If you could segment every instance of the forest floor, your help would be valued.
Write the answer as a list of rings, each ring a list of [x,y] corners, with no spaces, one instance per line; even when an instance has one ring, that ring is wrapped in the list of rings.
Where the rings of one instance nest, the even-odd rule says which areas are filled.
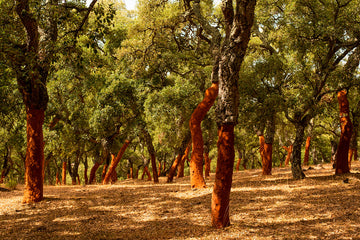
[[[45,200],[39,203],[27,205],[22,203],[23,185],[9,192],[0,192],[0,239],[170,239],[360,239],[360,161],[355,161],[352,167],[352,173],[336,177],[330,164],[318,165],[305,172],[307,176],[304,180],[292,180],[290,168],[274,168],[272,176],[263,177],[260,170],[248,170],[234,173],[230,207],[231,226],[222,230],[212,229],[210,221],[210,205],[214,174],[207,180],[208,188],[200,190],[190,190],[189,185],[189,178],[176,179],[173,184],[165,184],[166,178],[160,178],[160,185],[140,180],[126,180],[113,185],[63,186],[45,186],[44,191]]]

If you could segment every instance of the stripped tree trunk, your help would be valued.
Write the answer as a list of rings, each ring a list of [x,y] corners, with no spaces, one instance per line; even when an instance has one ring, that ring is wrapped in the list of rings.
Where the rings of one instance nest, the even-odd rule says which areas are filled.
[[[185,165],[185,161],[188,160],[188,155],[190,150],[191,144],[191,140],[190,140],[181,159],[179,164],[177,168],[177,178],[185,177],[184,176],[184,171]]]
[[[95,163],[91,169],[90,173],[89,184],[93,184],[95,180],[95,177],[97,169],[100,167],[101,163],[97,162],[95,162]]]
[[[65,159],[62,164],[62,185],[66,185],[66,171],[67,163]]]
[[[218,82],[214,82],[216,83],[212,83],[211,87],[206,90],[204,98],[194,111],[191,116],[189,124],[191,133],[192,141],[192,151],[190,163],[190,178],[191,184],[190,182],[192,188],[202,188],[206,187],[205,181],[203,175],[203,160],[204,144],[201,127],[201,123],[207,113],[211,107],[213,105],[218,94]]]
[[[293,145],[288,146],[290,147],[283,146],[283,148],[287,151],[287,155],[285,161],[285,167],[288,166],[291,158],[291,156],[293,149]]]
[[[234,12],[233,0],[223,0],[221,8],[224,16],[225,28],[225,38],[222,43],[219,66],[219,96],[217,110],[217,122],[219,127],[218,136],[218,155],[216,172],[214,189],[213,189],[211,209],[212,225],[217,228],[223,228],[230,225],[229,214],[230,190],[231,190],[232,178],[235,154],[234,147],[234,128],[238,120],[239,92],[238,87],[239,73],[242,62],[244,58],[250,37],[250,31],[253,24],[256,0],[236,0],[236,7]]]
[[[103,184],[108,184],[112,175],[115,171],[115,169],[120,161],[126,149],[129,145],[132,142],[129,140],[125,140],[125,142],[119,151],[116,158],[114,159],[113,160],[111,163],[107,173],[105,176],[104,181],[103,179]]]
[[[307,166],[308,164],[309,166],[309,158],[310,148],[311,138],[312,137],[308,136],[306,142],[305,147],[304,160],[303,165]]]
[[[337,94],[339,104],[340,112],[341,135],[337,150],[336,157],[336,167],[335,174],[340,174],[349,173],[350,171],[348,161],[348,155],[353,126],[352,125],[349,114],[349,103],[347,99],[347,92],[343,90],[343,91],[338,92],[338,96]]]

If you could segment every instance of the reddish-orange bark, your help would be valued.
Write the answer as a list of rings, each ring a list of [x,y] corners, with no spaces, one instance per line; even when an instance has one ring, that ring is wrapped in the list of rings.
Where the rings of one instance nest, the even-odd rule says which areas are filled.
[[[96,161],[93,167],[92,166],[90,173],[89,184],[93,184],[95,180],[95,175],[97,170],[100,166],[101,164],[97,162]]]
[[[148,177],[147,181],[151,181],[152,180],[151,175],[149,171],[147,166],[145,166],[144,169],[141,179],[143,180],[145,175],[145,173]]]
[[[175,173],[179,163],[181,160],[181,156],[179,153],[178,156],[176,158],[169,171],[169,176],[168,174],[167,182],[169,183],[173,181],[173,177],[175,176]]]
[[[351,149],[350,147],[349,152],[348,160],[349,170],[351,170],[351,163],[355,150],[356,149]]]
[[[289,165],[290,160],[293,148],[293,145],[288,146],[290,147],[283,146],[283,148],[287,151],[287,155],[285,161],[285,167]]]
[[[104,179],[107,171],[108,165],[108,164],[104,164],[102,174],[102,182]]]
[[[25,203],[38,202],[43,199],[43,192],[44,170],[44,149],[43,132],[42,127],[44,120],[44,110],[34,109],[27,109],[27,129],[26,127],[27,135],[27,145],[25,165],[25,189],[23,201]]]
[[[229,217],[229,204],[233,170],[235,154],[234,147],[234,124],[227,124],[223,125],[219,131],[218,146],[218,155],[215,182],[212,196],[211,211],[212,225],[217,228],[221,228],[229,226],[230,222]]]
[[[161,171],[162,167],[161,161],[159,161],[158,174],[159,177],[161,175]]]
[[[127,140],[125,142],[119,151],[117,156],[111,163],[107,173],[105,176],[104,181],[103,179],[103,184],[108,184],[110,180],[110,178],[121,159],[127,147],[129,146],[130,142],[131,141]]]
[[[350,119],[349,112],[349,103],[347,99],[347,92],[343,90],[343,91],[338,92],[338,96],[337,94],[339,104],[340,112],[341,135],[340,138],[336,155],[336,169],[335,173],[338,174],[350,173],[349,167],[348,160],[348,156],[350,141],[352,133],[352,129],[353,127]]]
[[[61,182],[59,177],[59,173],[57,170],[56,175],[56,185],[61,185]]]
[[[115,170],[111,176],[111,184],[114,184],[117,180],[117,173]]]
[[[207,152],[204,153],[205,165],[205,177],[210,177],[210,173],[211,159],[209,157],[209,153]]]
[[[262,163],[262,175],[271,175],[272,167],[272,144],[267,144],[263,135],[260,135],[259,138],[260,148],[260,152]]]
[[[241,158],[238,158],[238,160],[236,166],[236,171],[239,171],[239,169],[241,162]]]
[[[308,136],[306,142],[305,147],[304,160],[303,165],[309,165],[309,154],[310,150],[309,150],[310,148],[311,138],[312,137]]]
[[[185,150],[184,154],[181,159],[181,160],[178,165],[177,168],[177,178],[179,178],[184,177],[184,173],[185,161],[188,160],[188,156],[190,149],[191,145],[191,141],[190,140]]]
[[[66,185],[66,169],[67,165],[66,161],[63,161],[62,166],[62,184],[65,185]]]
[[[212,83],[211,87],[206,90],[204,98],[198,105],[192,114],[189,124],[191,133],[192,141],[192,151],[190,163],[190,183],[192,188],[202,188],[206,187],[205,181],[203,175],[203,161],[204,143],[202,135],[201,124],[203,119],[211,107],[214,103],[218,94],[219,86],[217,82],[216,83]]]

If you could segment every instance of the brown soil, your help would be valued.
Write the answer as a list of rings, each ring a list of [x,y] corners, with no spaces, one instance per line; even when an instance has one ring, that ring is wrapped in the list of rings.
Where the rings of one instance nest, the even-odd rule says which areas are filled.
[[[352,173],[341,176],[335,176],[330,164],[315,166],[306,171],[307,179],[295,181],[291,179],[290,168],[274,168],[272,176],[261,177],[261,170],[249,170],[234,173],[230,207],[231,226],[219,231],[211,227],[210,204],[214,175],[212,174],[206,189],[191,190],[188,177],[177,179],[171,184],[165,184],[166,178],[160,178],[160,184],[137,180],[125,180],[114,185],[66,186],[44,186],[45,200],[33,205],[22,204],[23,190],[16,190],[9,192],[0,192],[0,239],[360,239],[360,161],[352,163]]]

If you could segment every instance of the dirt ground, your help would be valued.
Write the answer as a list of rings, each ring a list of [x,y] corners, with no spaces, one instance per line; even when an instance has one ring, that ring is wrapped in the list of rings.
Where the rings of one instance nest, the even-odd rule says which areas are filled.
[[[296,181],[292,180],[290,168],[274,168],[272,176],[262,177],[260,170],[248,170],[234,173],[230,208],[231,226],[222,230],[212,229],[210,222],[210,205],[214,174],[207,180],[208,188],[201,190],[191,190],[189,186],[189,178],[176,179],[173,184],[165,184],[166,178],[160,178],[161,183],[156,185],[150,182],[138,180],[125,180],[114,185],[68,186],[46,186],[44,190],[45,200],[37,204],[25,205],[21,203],[24,186],[18,186],[16,191],[0,192],[0,239],[170,239],[360,239],[360,162],[354,162],[352,168],[352,173],[342,176],[335,176],[330,164],[311,166],[315,169],[306,170],[307,179]]]

